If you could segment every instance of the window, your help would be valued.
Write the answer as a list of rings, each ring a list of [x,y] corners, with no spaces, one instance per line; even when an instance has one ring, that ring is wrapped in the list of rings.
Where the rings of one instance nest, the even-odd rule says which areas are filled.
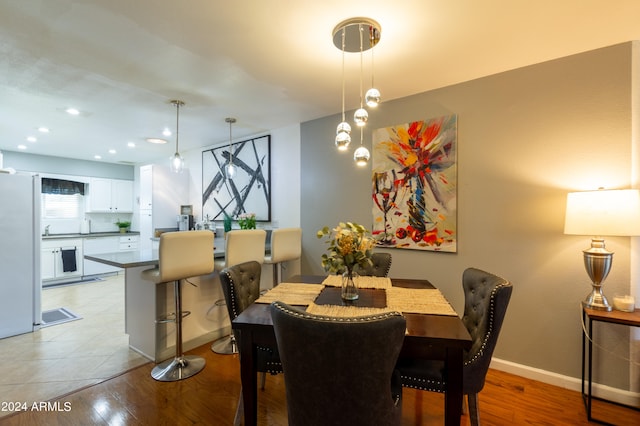
[[[42,199],[41,199],[43,218],[56,218],[71,219],[80,218],[82,213],[83,196],[79,194],[70,195],[56,194],[42,194]]]
[[[42,208],[42,218],[74,219],[81,217],[82,212],[84,189],[84,183],[59,179],[42,178],[42,196],[41,200]]]

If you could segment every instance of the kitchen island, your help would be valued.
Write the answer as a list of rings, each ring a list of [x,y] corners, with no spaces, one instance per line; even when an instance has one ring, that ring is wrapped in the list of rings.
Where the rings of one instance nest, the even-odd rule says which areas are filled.
[[[173,283],[165,284],[157,284],[141,278],[141,271],[158,266],[158,250],[142,249],[133,251],[86,255],[85,259],[121,268],[125,270],[125,331],[129,336],[129,347],[156,363],[172,357],[175,353],[175,329],[172,322],[158,322],[174,310]],[[225,306],[218,306],[214,303],[224,297],[220,285],[218,275],[220,271],[215,271],[209,275],[190,278],[182,284],[183,309],[192,313],[183,320],[183,347],[186,351],[226,335],[231,329]],[[214,258],[224,257],[224,240],[215,238]]]

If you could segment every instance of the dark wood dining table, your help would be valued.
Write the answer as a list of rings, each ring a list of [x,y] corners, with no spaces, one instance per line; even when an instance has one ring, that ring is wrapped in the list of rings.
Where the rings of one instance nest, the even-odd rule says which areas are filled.
[[[399,358],[419,358],[444,360],[447,373],[447,385],[445,395],[445,425],[459,425],[463,400],[462,387],[463,351],[471,347],[471,338],[461,319],[456,316],[405,313],[407,330]],[[238,331],[241,368],[242,393],[244,408],[244,425],[257,425],[257,397],[258,375],[256,359],[257,346],[277,346],[268,304],[254,303],[243,311],[232,323],[233,329]],[[402,279],[391,278],[392,285],[397,287],[430,289],[435,288],[428,280]],[[292,282],[316,284],[321,283],[327,277],[321,276],[297,276],[286,280]]]

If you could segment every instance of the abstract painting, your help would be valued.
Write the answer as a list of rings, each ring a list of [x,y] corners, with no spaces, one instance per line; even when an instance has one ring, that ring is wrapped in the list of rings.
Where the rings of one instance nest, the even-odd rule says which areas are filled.
[[[242,213],[255,213],[257,221],[271,221],[270,178],[270,135],[259,137],[203,151],[202,156],[202,180],[203,184],[202,205],[203,218],[211,220],[223,220],[225,214],[236,220]],[[236,169],[236,175],[231,179],[225,178],[224,170],[231,160]]]
[[[452,115],[377,129],[373,133],[372,178],[373,218],[373,232],[379,246],[408,249],[449,252],[457,252],[457,115]]]

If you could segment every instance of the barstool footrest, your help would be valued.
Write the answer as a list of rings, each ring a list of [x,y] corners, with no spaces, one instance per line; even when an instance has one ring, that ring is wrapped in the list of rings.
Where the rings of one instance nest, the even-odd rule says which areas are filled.
[[[176,321],[175,312],[171,312],[173,313],[170,313],[165,316],[161,317],[154,322],[158,324],[165,323],[175,323]],[[182,311],[182,318],[184,318],[190,315],[192,311]]]

